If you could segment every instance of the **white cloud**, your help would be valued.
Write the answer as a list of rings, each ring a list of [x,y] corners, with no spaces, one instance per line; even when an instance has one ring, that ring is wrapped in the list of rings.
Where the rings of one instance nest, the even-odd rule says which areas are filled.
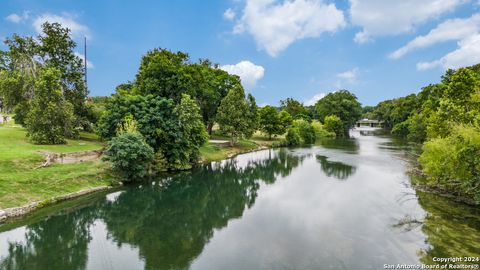
[[[423,23],[444,13],[451,11],[458,6],[469,0],[424,0],[420,1],[416,0],[385,0],[381,1],[377,0],[349,0],[350,4],[350,15],[352,24],[358,26],[362,27],[362,31],[355,36],[355,41],[361,43],[365,42],[375,36],[392,35],[403,33],[413,30],[415,26]]]
[[[224,65],[219,68],[231,74],[234,74],[239,76],[243,85],[247,89],[252,89],[256,84],[256,82],[264,76],[264,69],[262,66],[256,65],[249,61],[244,60],[234,65]]]
[[[468,18],[462,19],[450,19],[440,24],[426,35],[417,37],[391,54],[390,57],[394,59],[398,59],[407,53],[417,48],[423,48],[442,42],[454,40],[462,40],[470,37],[478,33],[480,29],[480,12]]]
[[[441,66],[445,69],[455,69],[476,64],[480,62],[480,33],[472,36],[458,42],[459,48],[451,52],[444,56],[440,59],[429,62],[421,62],[417,64],[417,69],[422,70],[430,69],[432,68]]]
[[[42,24],[46,22],[55,23],[60,23],[64,27],[70,29],[73,36],[80,37],[87,36],[85,37],[90,38],[90,31],[88,27],[79,23],[74,20],[70,14],[64,14],[62,16],[51,14],[44,14],[39,16],[34,19],[33,24],[34,27],[37,32],[40,33],[42,32]]]
[[[235,18],[236,14],[231,8],[228,8],[223,14],[224,19],[231,21],[232,20]]]
[[[347,82],[352,84],[357,82],[358,78],[358,74],[359,72],[358,68],[353,68],[353,69],[342,72],[337,74],[337,77]]]
[[[88,59],[88,55],[87,58],[87,68],[89,69],[93,69],[94,67],[93,63],[89,60]],[[79,57],[83,62],[84,64],[84,54],[82,54],[77,52],[73,53],[75,54],[75,56]]]
[[[269,55],[273,56],[277,55],[295,41],[300,39],[317,37],[326,32],[334,32],[346,25],[344,14],[333,4],[325,4],[320,0],[292,0],[279,2],[275,0],[247,0],[242,18],[238,21],[234,28],[234,33],[240,33],[247,32],[253,36],[259,48],[265,50]]]
[[[305,106],[312,106],[316,104],[316,102],[326,96],[326,93],[319,93],[315,95],[309,99],[304,101]]]
[[[28,19],[29,17],[29,13],[28,11],[24,11],[22,15],[17,15],[19,14],[13,13],[4,18],[7,20],[13,23],[19,23]]]
[[[355,34],[354,41],[357,43],[361,44],[366,43],[373,40],[369,37],[369,35],[364,32],[358,32]]]

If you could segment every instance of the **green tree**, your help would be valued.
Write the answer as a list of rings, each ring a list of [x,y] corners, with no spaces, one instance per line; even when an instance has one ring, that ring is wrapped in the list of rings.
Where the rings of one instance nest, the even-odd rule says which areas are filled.
[[[136,78],[135,83],[138,93],[145,95],[152,94],[158,96],[176,100],[180,100],[182,93],[193,95],[184,83],[186,79],[186,69],[189,59],[188,54],[181,52],[174,53],[165,49],[154,49],[143,56],[140,65]]]
[[[318,101],[315,106],[319,119],[322,120],[329,115],[334,115],[338,116],[341,120],[343,125],[343,131],[341,136],[349,137],[349,129],[353,127],[358,119],[360,119],[362,113],[362,109],[360,104],[357,100],[356,96],[346,90],[341,90],[334,92],[330,93],[323,98]]]
[[[165,170],[182,169],[191,166],[196,155],[198,149],[204,141],[204,130],[198,121],[200,116],[196,113],[198,109],[193,103],[191,99],[186,98],[176,106],[172,99],[167,99],[152,95],[123,95],[115,94],[106,105],[106,110],[99,121],[97,131],[101,137],[108,140],[112,138],[116,135],[117,128],[126,116],[131,115],[136,119],[138,126],[138,131],[142,134],[146,141],[155,151],[157,158],[159,169]]]
[[[298,115],[308,115],[309,113],[308,109],[306,109],[302,103],[292,98],[288,98],[280,101],[281,109],[286,111],[296,120]]]
[[[308,122],[302,119],[299,119],[294,121],[293,126],[297,128],[299,132],[300,136],[302,140],[302,143],[307,144],[311,144],[315,143],[316,139],[316,135],[314,127]]]
[[[287,131],[286,138],[285,142],[287,146],[297,146],[301,144],[301,138],[299,129],[296,127],[290,127]]]
[[[35,85],[36,92],[26,119],[27,135],[32,142],[39,144],[61,144],[66,142],[65,137],[71,137],[74,131],[73,126],[73,106],[63,97],[61,89],[61,72],[53,68],[48,68],[41,71]]]
[[[199,154],[199,148],[207,141],[208,137],[207,133],[200,114],[200,109],[195,101],[188,94],[183,94],[180,102],[175,108],[175,113],[178,117],[182,131],[182,133],[187,138],[181,142],[186,143],[182,148],[186,150],[182,152],[183,157],[180,159],[192,163],[198,160]],[[183,164],[184,168],[187,164]]]
[[[60,88],[62,96],[73,106],[74,122],[74,127],[89,127],[88,118],[91,114],[89,111],[85,101],[88,93],[83,79],[84,73],[84,68],[82,60],[75,54],[74,50],[76,45],[70,36],[70,30],[57,23],[49,23],[47,22],[42,25],[42,33],[35,38],[31,37],[22,37],[15,34],[11,37],[6,39],[5,44],[9,47],[7,51],[2,53],[2,64],[4,72],[0,76],[0,81],[4,81],[6,77],[13,80],[4,83],[0,83],[0,95],[5,101],[9,108],[14,108],[16,123],[25,124],[25,118],[30,109],[30,104],[36,93],[35,86],[35,82],[39,77],[39,72],[45,68],[54,68],[60,72]]]
[[[251,119],[251,114],[247,113],[250,109],[249,102],[246,100],[243,88],[241,86],[237,86],[229,91],[226,97],[222,100],[218,110],[216,120],[219,124],[222,131],[230,135],[231,141],[231,145],[235,145],[239,138],[244,137],[253,133],[252,130],[256,125],[255,123],[250,123],[255,121],[255,119]]]
[[[339,117],[334,115],[328,115],[330,116],[326,116],[324,120],[324,124],[325,130],[327,130],[329,132],[333,132],[336,136],[337,137],[343,137],[344,135],[344,125]]]
[[[120,128],[119,134],[110,140],[105,150],[104,160],[111,162],[113,172],[124,182],[129,182],[139,180],[145,177],[148,173],[149,168],[154,159],[154,149],[146,143],[144,138],[136,129],[136,125],[132,117],[127,117],[123,126],[124,128]]]
[[[269,136],[269,140],[271,140],[273,135],[280,135],[284,133],[283,125],[279,116],[279,114],[276,108],[268,105],[263,107],[259,110],[259,119],[260,127],[261,131],[268,135]]]
[[[426,184],[438,187],[444,190],[472,198],[478,203],[480,203],[480,167],[480,129],[473,127],[460,125],[453,128],[450,135],[444,138],[437,138],[424,143],[423,152],[419,159],[423,169],[427,176],[427,180]]]
[[[127,89],[145,95],[150,94],[171,99],[178,103],[183,94],[187,94],[197,101],[200,108],[202,117],[209,133],[211,134],[218,108],[222,99],[226,96],[230,89],[237,87],[241,87],[240,81],[238,76],[229,74],[219,68],[208,60],[201,60],[197,63],[190,63],[188,54],[181,52],[175,53],[165,49],[154,49],[143,56],[136,78],[135,84]]]

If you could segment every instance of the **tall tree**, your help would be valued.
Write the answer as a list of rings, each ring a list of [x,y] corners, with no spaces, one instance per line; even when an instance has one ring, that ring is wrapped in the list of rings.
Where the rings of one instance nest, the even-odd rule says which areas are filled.
[[[42,68],[54,68],[60,73],[60,87],[61,93],[66,100],[73,105],[74,119],[74,125],[77,127],[89,127],[89,122],[88,116],[91,115],[85,103],[87,95],[87,90],[83,79],[84,71],[82,60],[75,54],[74,50],[76,45],[70,36],[70,30],[57,23],[49,23],[47,22],[42,25],[42,34],[35,38],[31,37],[22,37],[15,34],[4,42],[9,49],[2,53],[1,65],[4,70],[0,76],[0,80],[4,81],[8,78],[12,79],[8,82],[6,88],[4,83],[0,83],[0,93],[8,106],[14,108],[15,116],[15,120],[21,124],[25,124],[25,115],[27,115],[30,108],[29,104],[33,99],[36,92],[34,87],[39,73]],[[13,82],[15,80],[15,87],[11,87]]]
[[[278,135],[283,134],[282,129],[282,124],[278,114],[279,114],[276,108],[272,106],[267,105],[267,106],[262,107],[259,112],[260,118],[259,116],[260,121],[259,122],[261,131],[268,135],[270,140],[271,140],[272,136],[274,135]]]
[[[280,101],[281,106],[281,110],[285,110],[295,119],[297,119],[299,115],[309,115],[309,111],[307,108],[306,109],[302,103],[292,98],[288,98]]]
[[[31,103],[31,108],[28,113],[26,121],[27,131],[27,135],[34,143],[41,144],[60,144],[66,142],[65,137],[72,137],[71,133],[74,132],[73,125],[73,106],[63,97],[61,89],[61,72],[53,68],[48,68],[39,72],[39,77],[36,81],[35,86],[36,91],[35,96]]]
[[[338,116],[341,120],[343,124],[343,136],[348,137],[349,129],[353,127],[362,114],[362,108],[355,95],[346,90],[342,90],[330,93],[323,98],[318,101],[315,106],[319,117],[319,120],[323,122],[326,116],[330,115],[334,115]]]
[[[173,99],[177,104],[180,100],[183,94],[187,94],[197,101],[200,107],[202,117],[209,133],[211,133],[217,111],[221,101],[227,94],[230,89],[240,86],[240,81],[238,76],[229,74],[219,68],[208,60],[201,60],[197,63],[190,63],[188,54],[181,52],[175,53],[165,49],[154,49],[143,56],[133,89],[142,95],[152,94],[167,98]]]
[[[248,113],[251,109],[250,102],[246,100],[244,91],[241,86],[237,86],[229,91],[226,97],[221,102],[217,115],[216,120],[220,125],[220,129],[224,132],[230,135],[231,141],[230,140],[231,145],[235,145],[239,138],[243,137],[247,137],[252,134],[256,125],[255,121],[257,118],[252,119],[252,114]]]

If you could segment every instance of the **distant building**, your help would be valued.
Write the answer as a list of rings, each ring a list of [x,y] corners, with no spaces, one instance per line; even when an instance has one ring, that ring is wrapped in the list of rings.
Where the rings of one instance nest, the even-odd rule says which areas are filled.
[[[382,121],[370,119],[362,119],[356,122],[356,124],[357,127],[365,126],[374,127],[382,127],[380,126],[384,123]]]

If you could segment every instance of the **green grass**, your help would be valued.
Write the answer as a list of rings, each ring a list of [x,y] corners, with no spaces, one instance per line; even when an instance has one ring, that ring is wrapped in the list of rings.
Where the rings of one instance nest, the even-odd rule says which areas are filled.
[[[200,148],[200,154],[202,161],[207,162],[217,161],[225,159],[234,155],[251,151],[256,150],[259,146],[255,142],[247,140],[241,140],[234,146],[230,146],[230,143],[221,144],[207,143]]]
[[[103,143],[97,140],[95,135],[82,132],[80,140],[70,140],[64,145],[34,145],[27,141],[25,129],[11,125],[0,126],[0,209],[25,205],[32,202],[46,200],[88,188],[109,185],[112,179],[105,173],[106,164],[100,161],[94,161],[72,164],[57,164],[44,168],[37,168],[43,161],[42,151],[63,153],[94,150],[103,148]]]

